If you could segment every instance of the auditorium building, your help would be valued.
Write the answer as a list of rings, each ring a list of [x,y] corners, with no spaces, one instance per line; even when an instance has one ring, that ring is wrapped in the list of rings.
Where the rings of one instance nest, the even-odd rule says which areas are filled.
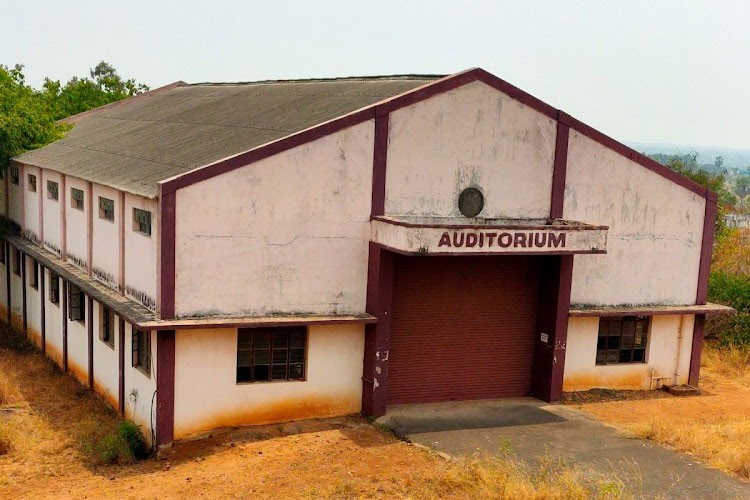
[[[393,76],[221,84],[180,82],[69,118],[74,128],[61,140],[15,158],[3,176],[0,212],[19,226],[0,247],[0,313],[61,366],[163,445],[216,428],[359,413],[379,417],[398,404],[529,396],[555,402],[563,392],[595,388],[652,389],[675,384],[697,384],[705,315],[725,309],[706,302],[717,201],[716,195],[576,119],[483,70],[475,69],[447,76]]]

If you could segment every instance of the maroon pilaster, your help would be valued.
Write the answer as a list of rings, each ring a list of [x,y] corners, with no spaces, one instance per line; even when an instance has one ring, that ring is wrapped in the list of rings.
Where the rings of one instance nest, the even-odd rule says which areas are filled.
[[[175,314],[175,248],[176,192],[162,193],[160,197],[161,211],[160,260],[161,264],[159,285],[160,319],[173,319]]]
[[[369,249],[367,302],[367,312],[378,318],[378,322],[374,324],[367,324],[365,330],[365,343],[362,412],[365,416],[380,416],[385,414],[388,377],[389,344],[391,327],[391,310],[393,290],[393,254],[381,248],[378,244],[370,242]]]
[[[384,209],[386,182],[387,149],[389,129],[389,114],[376,116],[375,121],[374,150],[371,216],[384,215]]]
[[[175,330],[164,330],[157,333],[157,380],[156,437],[157,446],[167,445],[174,440],[174,406],[175,384]]]
[[[703,339],[706,314],[697,314],[694,319],[694,327],[691,352],[691,357],[689,371],[688,383],[693,386],[697,387],[699,382],[699,376],[703,343]]]
[[[41,353],[46,355],[46,301],[47,299],[45,289],[46,291],[46,274],[44,266],[40,265],[40,305],[41,340]]]
[[[558,115],[554,162],[553,170],[551,200],[550,214],[550,218],[563,218],[563,211],[564,193],[565,189],[568,151],[569,135],[570,130],[569,123],[569,117],[560,111]]]
[[[698,280],[696,294],[696,304],[706,304],[714,239],[715,235],[715,223],[717,211],[717,200],[710,196],[706,196],[704,221]],[[698,386],[705,322],[705,315],[695,315],[689,374],[689,385]]]
[[[22,330],[24,335],[28,335],[28,324],[27,301],[27,268],[26,255],[21,252],[21,280],[22,302]]]
[[[62,283],[62,306],[61,311],[62,319],[63,353],[63,371],[67,373],[68,367],[68,283],[63,278]]]
[[[93,390],[94,388],[94,356],[93,352],[94,346],[94,339],[93,332],[94,334],[93,321],[93,298],[89,296],[87,298],[87,324],[88,346],[88,380],[89,388]]]
[[[715,223],[717,211],[717,201],[707,198],[705,205],[704,223],[702,237],[702,243],[699,267],[698,281],[696,295],[696,304],[702,305],[706,304],[707,298],[710,269],[715,233]]]
[[[559,401],[562,393],[566,349],[571,287],[572,283],[573,255],[544,257],[541,267],[542,282],[540,288],[539,304],[533,368],[531,396],[550,402]]]
[[[124,320],[119,318],[118,339],[118,409],[121,415],[125,415],[125,336],[125,324]]]

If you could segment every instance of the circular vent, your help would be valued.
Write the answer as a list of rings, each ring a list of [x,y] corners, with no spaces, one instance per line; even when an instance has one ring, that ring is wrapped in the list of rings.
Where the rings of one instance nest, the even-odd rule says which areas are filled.
[[[469,187],[463,190],[459,195],[458,204],[459,211],[466,217],[472,218],[477,216],[482,210],[484,206],[484,196],[478,189]]]

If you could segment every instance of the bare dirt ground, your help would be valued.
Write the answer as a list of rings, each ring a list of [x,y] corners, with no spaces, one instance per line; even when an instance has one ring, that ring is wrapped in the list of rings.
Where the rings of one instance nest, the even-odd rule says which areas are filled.
[[[533,470],[512,458],[494,459],[484,458],[457,463],[399,440],[361,418],[353,417],[224,430],[205,439],[179,443],[167,461],[152,459],[130,464],[98,465],[101,456],[92,451],[97,443],[116,431],[120,418],[96,396],[83,388],[39,353],[6,348],[0,343],[0,498],[111,498],[126,499],[157,498],[412,498],[417,499],[458,498],[577,499],[630,497],[617,477],[597,477],[552,459],[540,470]]]
[[[708,348],[705,353],[700,382],[702,396],[676,397],[663,392],[643,393],[634,390],[629,394],[614,395],[603,392],[577,395],[567,402],[594,415],[598,419],[640,437],[647,438],[693,455],[713,466],[750,480],[750,385],[748,376],[750,365],[736,362],[731,352]]]

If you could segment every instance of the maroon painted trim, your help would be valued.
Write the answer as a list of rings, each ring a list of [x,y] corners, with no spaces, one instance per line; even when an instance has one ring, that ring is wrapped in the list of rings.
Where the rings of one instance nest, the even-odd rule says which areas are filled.
[[[89,388],[93,390],[94,388],[94,339],[93,316],[93,298],[87,295],[87,325],[88,347],[88,380]]]
[[[43,355],[46,355],[46,303],[47,299],[46,292],[46,271],[44,266],[41,263],[39,264],[41,281],[40,286],[40,312],[41,334],[41,351]]]
[[[651,171],[700,196],[710,200],[718,200],[718,195],[712,191],[681,175],[665,166],[606,135],[590,126],[572,117],[570,127],[598,143],[635,162]]]
[[[315,140],[332,134],[336,132],[374,118],[374,108],[366,108],[282,138],[278,140],[226,159],[199,168],[160,183],[160,187],[162,196],[167,194],[176,192],[177,190],[269,157]]]
[[[572,283],[574,256],[562,256],[560,260],[559,284],[556,308],[555,327],[552,369],[550,384],[550,401],[555,402],[561,400],[564,376],[564,369],[567,347],[567,342],[568,324],[569,320],[568,313],[570,306]]]
[[[121,415],[125,415],[125,321],[121,318],[119,318],[118,339],[118,409]]]
[[[5,198],[4,201],[5,217],[10,219],[10,215],[9,210],[10,212],[9,191],[9,186],[10,168],[6,168],[5,175],[3,180],[4,188],[4,194]],[[13,160],[10,162],[10,166],[15,166],[18,162]]]
[[[602,225],[593,225],[575,221],[566,221],[561,219],[557,219],[558,224],[553,224],[554,221],[543,219],[526,219],[529,220],[544,220],[546,224],[520,224],[516,225],[508,224],[475,224],[427,223],[411,222],[406,220],[394,218],[390,216],[380,216],[376,215],[371,217],[372,220],[381,222],[395,226],[411,228],[457,229],[455,230],[472,229],[503,230],[546,230],[569,231],[608,230],[610,226]]]
[[[21,253],[21,277],[22,305],[22,330],[25,335],[28,333],[28,315],[27,306],[28,308],[27,299],[27,256],[23,253]]]
[[[126,222],[125,215],[125,193],[121,191],[119,196],[120,214],[119,239],[118,265],[120,274],[119,279],[120,293],[125,296],[125,226]]]
[[[364,121],[388,114],[397,109],[414,104],[440,93],[446,92],[475,81],[480,81],[504,93],[514,99],[552,119],[557,120],[605,146],[677,184],[705,198],[716,199],[718,195],[658,163],[576,119],[569,116],[522,90],[480,68],[475,68],[443,78],[349,114],[340,117],[232,157],[208,165],[164,181],[160,184],[162,194],[166,194],[270,156],[336,132]]]
[[[142,330],[147,330],[164,331],[176,329],[182,330],[220,328],[270,328],[315,325],[365,324],[377,323],[377,318],[371,317],[366,318],[338,319],[323,319],[319,320],[309,319],[280,319],[270,322],[261,322],[250,320],[240,320],[229,322],[221,322],[217,321],[213,322],[209,318],[193,323],[186,323],[179,321],[163,321],[151,323],[146,323],[134,324],[135,327]]]
[[[698,387],[701,361],[701,357],[703,346],[703,341],[706,315],[702,314],[699,314],[694,316],[694,327],[691,350],[691,355],[688,380],[689,385]]]
[[[66,189],[67,191],[66,175],[61,175],[58,198],[58,204],[60,208],[60,234],[61,238],[60,242],[61,256],[62,260],[67,261],[67,204]]]
[[[39,176],[37,192],[38,202],[39,231],[39,240],[38,244],[42,249],[44,246],[44,215],[43,205],[45,185],[44,178],[44,168],[39,168]]]
[[[175,330],[167,330],[160,332],[157,336],[157,372],[156,376],[157,394],[156,423],[156,442],[157,446],[169,444],[174,440],[174,409],[175,387]]]
[[[93,276],[93,199],[93,183],[89,181],[87,184],[87,207],[88,211],[87,216],[87,252],[88,272],[89,276]]]
[[[367,312],[378,318],[378,323],[365,325],[365,347],[363,373],[362,414],[366,416],[381,416],[385,414],[388,379],[388,367],[389,345],[391,326],[391,311],[393,291],[393,278],[394,254],[385,250],[378,244],[370,242],[369,247],[367,295]]]
[[[474,68],[466,71],[451,75],[410,91],[404,94],[389,99],[384,103],[376,105],[377,109],[376,114],[381,115],[427,99],[441,93],[449,91],[478,80],[552,119],[557,119],[557,109],[513,85],[480,68]]]
[[[67,373],[68,367],[68,315],[68,282],[62,278],[62,293],[63,293],[61,310],[62,318],[63,354],[63,371]]]
[[[564,196],[566,181],[566,176],[568,152],[569,135],[570,127],[558,119],[555,147],[555,152],[553,169],[551,199],[550,218],[555,219],[563,218]],[[560,115],[565,114],[560,111]]]
[[[385,213],[384,208],[385,203],[386,181],[387,158],[389,127],[389,114],[384,114],[375,118],[374,146],[373,167],[372,196],[371,215],[381,215]]]
[[[696,295],[696,304],[705,304],[707,300],[708,286],[715,233],[715,223],[717,212],[717,201],[706,200],[705,209],[701,251],[699,265],[699,271]]]
[[[172,192],[160,195],[161,226],[160,231],[160,265],[159,296],[160,304],[159,311],[161,319],[172,319],[175,315],[175,304],[176,254],[176,193]]]
[[[379,243],[378,244],[384,249],[400,255],[411,256],[494,256],[503,255],[507,256],[520,255],[563,255],[590,254],[606,254],[607,250],[590,250],[574,251],[562,250],[540,251],[532,251],[484,252],[437,252],[425,253],[417,251],[406,251]]]

